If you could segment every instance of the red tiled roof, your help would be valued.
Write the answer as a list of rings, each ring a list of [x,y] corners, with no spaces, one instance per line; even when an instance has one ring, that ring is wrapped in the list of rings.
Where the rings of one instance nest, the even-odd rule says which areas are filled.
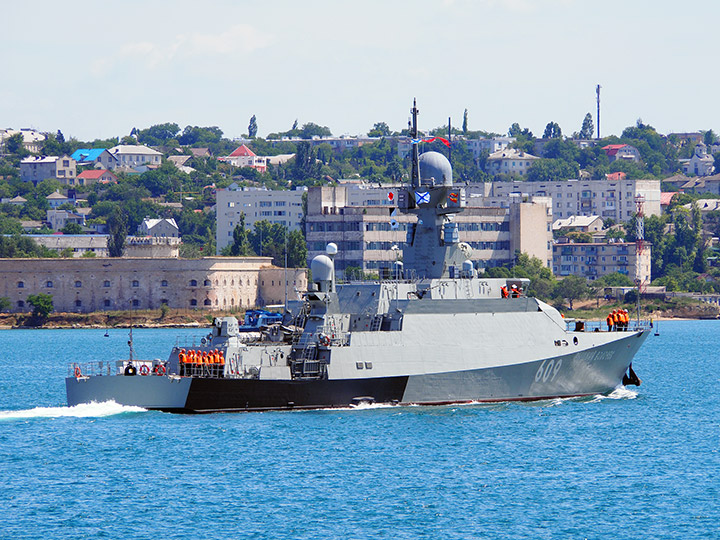
[[[613,145],[608,145],[604,147],[603,148],[608,156],[614,156],[617,152],[620,149],[628,145],[624,144],[611,144]]]
[[[661,192],[660,198],[660,202],[661,206],[666,206],[670,204],[672,199],[676,194],[676,192]]]
[[[255,156],[257,155],[245,145],[243,144],[231,153],[229,157],[240,157]]]
[[[98,179],[106,173],[108,173],[116,179],[115,175],[107,170],[97,169],[92,169],[84,171],[77,176],[77,178],[88,179]]]

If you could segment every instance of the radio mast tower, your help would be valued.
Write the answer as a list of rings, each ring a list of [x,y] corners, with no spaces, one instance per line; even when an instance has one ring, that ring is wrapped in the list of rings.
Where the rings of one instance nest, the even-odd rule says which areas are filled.
[[[597,101],[597,139],[600,140],[600,93],[601,85],[598,84],[596,87]]]
[[[636,267],[635,269],[637,289],[637,315],[638,321],[640,316],[640,295],[644,285],[642,269],[642,260],[645,249],[644,242],[644,206],[645,198],[642,194],[635,197],[636,209]]]

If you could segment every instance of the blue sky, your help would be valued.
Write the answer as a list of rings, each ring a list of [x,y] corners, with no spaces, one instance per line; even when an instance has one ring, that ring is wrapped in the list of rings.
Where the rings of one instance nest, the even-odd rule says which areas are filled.
[[[676,1],[504,0],[329,1],[131,0],[116,3],[36,0],[32,2],[3,2],[0,18],[0,128],[31,127],[85,140],[128,134],[131,129],[169,121],[184,125],[219,126],[229,138],[246,134],[250,116],[257,115],[260,136],[289,129],[295,120],[328,126],[334,135],[366,133],[376,121],[386,121],[394,131],[406,127],[413,96],[418,98],[421,128],[429,129],[446,123],[449,116],[458,127],[467,107],[470,128],[505,133],[514,121],[540,135],[549,121],[557,121],[566,135],[579,130],[585,113],[595,114],[595,85],[602,84],[601,134],[617,134],[640,118],[663,132],[713,129],[720,133],[720,108],[716,107],[718,83],[716,25],[720,15],[720,2],[701,0],[688,4]]]

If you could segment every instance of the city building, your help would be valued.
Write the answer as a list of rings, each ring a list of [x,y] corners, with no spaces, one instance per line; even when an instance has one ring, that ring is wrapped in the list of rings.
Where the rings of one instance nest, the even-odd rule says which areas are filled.
[[[641,160],[639,151],[635,147],[625,144],[613,144],[602,147],[611,162],[618,160],[622,160],[634,162],[638,162]]]
[[[56,209],[64,204],[71,203],[75,202],[70,198],[56,191],[46,196],[46,200],[50,209]]]
[[[83,214],[65,210],[47,210],[47,221],[50,227],[51,228],[58,231],[64,228],[68,223],[74,223],[80,226],[85,226],[85,215]]]
[[[73,257],[84,257],[89,251],[97,257],[110,257],[107,245],[108,239],[108,234],[81,234],[77,235],[55,234],[30,234],[25,235],[36,243],[59,253],[70,249]],[[174,258],[179,257],[179,247],[181,242],[179,238],[163,238],[127,236],[123,257]]]
[[[97,149],[79,149],[74,152],[71,157],[76,161],[78,166],[90,166],[101,169],[112,170],[118,167],[119,163],[117,157],[104,148],[99,148]]]
[[[212,310],[244,309],[259,306],[283,304],[286,297],[290,300],[298,300],[297,291],[307,290],[307,275],[305,269],[284,269],[271,266],[269,257],[209,257],[200,259],[156,258],[114,258],[0,259],[0,297],[9,298],[15,312],[30,312],[32,308],[27,300],[28,295],[42,293],[51,295],[55,312],[86,312],[115,310],[156,309],[164,305],[173,308]]]
[[[574,275],[593,280],[608,274],[617,272],[626,275],[632,279],[636,279],[636,267],[637,255],[635,243],[619,242],[615,243],[558,243],[553,245],[553,273],[557,276],[563,276]],[[640,275],[643,284],[649,284],[651,280],[651,246],[648,242],[644,244],[645,248],[641,256]]]
[[[145,218],[138,228],[137,235],[140,236],[146,236],[158,238],[180,238],[179,227],[173,218],[167,219],[157,219]]]
[[[243,144],[237,148],[228,156],[218,158],[218,160],[227,163],[236,167],[247,167],[252,168],[260,172],[265,172],[267,169],[267,158],[262,156],[258,156],[248,147],[244,144]]]
[[[0,130],[0,146],[4,146],[6,140],[11,137],[18,134],[22,135],[24,148],[31,153],[36,154],[41,152],[46,136],[45,134],[29,128],[23,128],[19,130],[7,129]]]
[[[303,215],[302,198],[307,189],[303,188],[292,190],[270,190],[263,188],[245,188],[232,184],[226,189],[217,189],[216,194],[216,243],[218,255],[224,247],[233,242],[233,232],[240,220],[241,213],[245,215],[245,227],[252,230],[256,222],[266,220],[271,223],[278,223],[286,226],[290,230],[300,230]]]
[[[140,145],[118,145],[108,150],[112,155],[116,157],[118,161],[117,166],[122,167],[155,166],[160,166],[162,162],[162,158],[163,154],[146,146]]]
[[[632,180],[625,179],[621,181],[599,180],[564,180],[552,182],[494,182],[489,187],[471,185],[468,190],[487,195],[490,199],[487,204],[492,205],[507,205],[509,195],[552,197],[553,215],[556,219],[579,215],[587,216],[596,215],[606,219],[610,218],[616,221],[627,221],[637,212],[636,197],[640,196],[644,198],[644,212],[646,216],[661,214],[660,201],[660,180],[650,180],[646,179]]]
[[[470,139],[463,136],[458,136],[454,135],[452,141],[453,146],[463,144],[471,151],[475,159],[480,158],[483,154],[488,155],[507,149],[509,145],[516,141],[515,137],[499,137]],[[397,152],[398,158],[402,160],[410,153],[412,146],[411,139],[407,137],[396,138],[398,142]]]
[[[525,152],[512,148],[506,148],[490,154],[487,158],[486,165],[487,172],[491,174],[503,174],[515,176],[525,176],[532,164],[540,158]]]
[[[26,199],[18,195],[18,196],[11,198],[2,198],[0,201],[1,204],[9,204],[17,206],[23,206],[27,201]]]
[[[327,244],[333,241],[338,247],[338,253],[335,257],[335,269],[342,277],[348,269],[385,275],[395,262],[401,260],[403,247],[406,241],[408,225],[416,222],[416,215],[393,212],[394,206],[385,205],[350,205],[351,189],[346,186],[310,187],[308,194],[306,225],[308,260],[324,252]],[[549,268],[552,263],[552,215],[549,198],[538,198],[534,200],[516,200],[508,208],[466,207],[464,212],[457,214],[454,221],[458,225],[459,241],[468,243],[473,249],[471,258],[479,269],[511,263],[517,250],[537,257]],[[387,199],[391,193],[397,202],[397,193],[384,188]],[[464,190],[458,187],[458,197],[465,200]],[[378,200],[380,195],[368,195]]]
[[[62,183],[67,184],[76,177],[76,161],[69,156],[65,155],[60,157],[56,156],[33,156],[22,159],[20,163],[20,176],[22,181],[31,181],[34,185],[47,179],[56,179]]]
[[[589,233],[602,231],[604,221],[600,216],[570,216],[570,217],[556,220],[553,224],[553,231],[573,232],[572,231]]]
[[[693,156],[688,159],[680,159],[684,174],[693,174],[697,176],[707,176],[712,175],[715,170],[714,161],[714,157],[708,153],[707,146],[701,142],[695,145]]]
[[[118,181],[117,176],[108,170],[102,169],[91,169],[82,172],[76,177],[77,186],[90,186],[96,183],[106,184],[115,183]],[[72,180],[69,185],[73,185]]]

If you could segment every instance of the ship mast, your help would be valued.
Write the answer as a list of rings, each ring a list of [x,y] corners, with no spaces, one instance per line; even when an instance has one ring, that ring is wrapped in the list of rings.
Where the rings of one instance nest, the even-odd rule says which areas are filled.
[[[413,106],[411,110],[411,119],[410,132],[412,153],[411,185],[415,188],[420,188],[419,167],[419,140],[417,122],[417,118],[419,111],[416,106],[416,100],[414,97]]]
[[[640,297],[643,284],[642,265],[642,260],[645,249],[644,240],[644,204],[645,198],[641,195],[635,196],[636,210],[636,258],[635,279],[637,287],[637,319],[640,320]]]

